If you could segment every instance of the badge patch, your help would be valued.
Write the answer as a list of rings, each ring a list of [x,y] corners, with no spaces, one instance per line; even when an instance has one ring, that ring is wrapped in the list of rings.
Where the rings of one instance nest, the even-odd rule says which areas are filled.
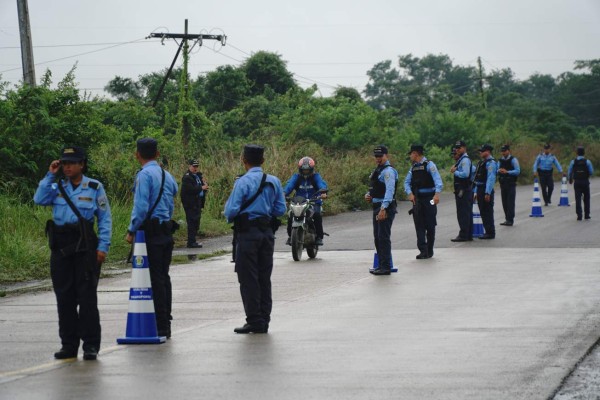
[[[90,201],[94,200],[90,197],[85,197],[81,196],[77,198],[80,200],[85,201]]]

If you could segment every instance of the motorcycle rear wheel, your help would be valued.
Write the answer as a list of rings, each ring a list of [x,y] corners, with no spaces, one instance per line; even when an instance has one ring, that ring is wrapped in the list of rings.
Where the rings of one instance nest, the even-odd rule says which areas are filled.
[[[301,227],[297,227],[292,229],[291,238],[292,250],[292,254],[294,261],[301,261],[302,255],[304,244],[304,232]]]
[[[315,258],[318,252],[318,246],[314,245],[315,246],[307,247],[307,254],[311,259]]]

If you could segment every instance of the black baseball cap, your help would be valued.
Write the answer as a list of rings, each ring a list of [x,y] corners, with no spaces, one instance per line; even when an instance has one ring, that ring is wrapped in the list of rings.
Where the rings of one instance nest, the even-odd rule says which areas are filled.
[[[85,150],[81,147],[77,146],[72,146],[70,147],[66,147],[62,149],[60,160],[61,161],[80,162],[85,160],[86,158]]]
[[[418,152],[419,154],[423,154],[424,152],[424,146],[419,144],[412,144],[409,151],[407,154],[409,155],[414,151]]]
[[[504,151],[510,150],[510,145],[506,144],[504,144],[501,148],[501,149],[499,150]]]
[[[375,156],[379,157],[385,155],[383,154],[388,154],[388,148],[384,145],[378,145],[374,148],[373,152],[374,156]]]
[[[263,160],[264,152],[264,147],[259,145],[253,144],[246,144],[244,148],[243,154],[245,159],[250,163],[260,164]]]
[[[544,144],[543,148],[546,149],[550,149],[553,147],[549,144],[547,143],[545,144]]]
[[[480,152],[489,151],[493,151],[493,147],[489,144],[482,144],[478,151]]]
[[[188,163],[189,163],[190,166],[199,166],[199,162],[195,159],[190,159]]]
[[[460,140],[455,143],[454,148],[466,147],[466,143],[464,141]]]

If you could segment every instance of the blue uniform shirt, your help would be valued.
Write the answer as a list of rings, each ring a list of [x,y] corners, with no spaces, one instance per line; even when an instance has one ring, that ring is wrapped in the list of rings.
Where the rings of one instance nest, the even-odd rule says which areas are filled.
[[[590,177],[591,176],[593,175],[593,167],[591,161],[588,159],[587,158],[586,163]],[[571,160],[571,161],[568,168],[568,173],[569,179],[572,175],[572,171],[574,166],[574,160]],[[577,155],[576,160],[579,160],[585,158],[584,156],[578,156]]]
[[[472,162],[468,156],[465,152],[458,161],[457,169],[455,170],[454,175],[458,178],[464,179],[468,178],[472,178],[473,171],[472,168]]]
[[[56,225],[74,224],[78,222],[77,217],[59,191],[58,185],[62,184],[66,193],[84,218],[93,223],[95,215],[98,222],[98,246],[97,250],[107,253],[109,249],[111,237],[112,223],[111,213],[109,203],[104,189],[102,185],[99,181],[89,178],[84,175],[78,187],[74,189],[68,180],[63,180],[57,183],[55,182],[56,176],[49,171],[44,178],[40,181],[34,196],[34,202],[39,205],[48,206],[53,206],[52,211],[53,219]],[[95,188],[91,187],[90,183],[94,186],[98,186]]]
[[[316,192],[322,189],[327,189],[327,185],[318,172],[309,177],[305,177],[298,173],[295,173],[287,182],[283,190],[286,197],[296,188],[298,184],[298,188],[296,191],[296,195],[308,198],[312,197]],[[322,200],[318,199],[314,204],[322,204]]]
[[[555,165],[559,173],[563,172],[561,165],[553,154],[548,154],[540,153],[537,157],[533,165],[533,171],[535,174],[538,170],[547,171],[552,171],[554,165]]]
[[[138,173],[136,177],[134,189],[134,202],[131,217],[131,221],[128,228],[128,232],[136,232],[146,219],[148,213],[156,201],[159,193],[162,179],[161,168],[155,160],[146,163]],[[148,219],[156,218],[161,222],[165,222],[171,220],[174,208],[174,197],[178,191],[178,186],[171,174],[165,171],[165,180],[163,194],[152,214]]]
[[[507,175],[512,176],[516,176],[520,175],[520,166],[518,160],[513,156],[511,163],[513,168],[513,170],[507,170]],[[507,157],[500,157],[500,158],[497,163],[498,169],[500,168],[500,160],[506,160],[509,158]]]
[[[419,193],[440,193],[443,189],[443,185],[441,177],[437,168],[433,161],[429,161],[427,159],[426,157],[423,157],[420,163],[414,163],[413,166],[422,164],[428,162],[427,166],[427,170],[433,178],[434,188],[432,189],[427,188],[419,189]],[[405,178],[404,185],[405,194],[410,195],[412,192],[411,186],[412,180],[412,168],[410,168]]]
[[[481,186],[485,184],[485,194],[492,194],[496,180],[496,178],[498,167],[498,163],[493,161],[486,163],[487,167],[487,179],[486,183],[478,181],[475,182],[477,186]],[[491,155],[485,160],[487,161],[494,158]]]
[[[394,194],[396,189],[396,185],[398,180],[398,172],[391,166],[389,161],[386,161],[384,165],[390,166],[382,170],[378,178],[380,182],[384,183],[386,188],[384,198],[372,198],[372,203],[382,203],[381,206],[383,208],[387,208],[394,199]]]
[[[272,175],[267,175],[266,182],[271,184],[266,184],[260,196],[242,212],[248,214],[249,221],[262,217],[280,217],[286,212],[286,204],[281,183],[278,178]],[[241,206],[258,191],[262,177],[263,171],[261,167],[256,166],[249,169],[243,176],[236,180],[233,190],[228,199],[225,205],[224,214],[228,222],[232,222],[235,217],[240,213]],[[275,200],[271,201],[272,197]]]

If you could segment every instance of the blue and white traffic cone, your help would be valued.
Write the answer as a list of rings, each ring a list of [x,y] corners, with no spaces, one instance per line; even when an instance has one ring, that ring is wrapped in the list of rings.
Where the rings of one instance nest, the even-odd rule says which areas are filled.
[[[371,273],[379,268],[379,263],[378,254],[376,253],[374,253],[374,258],[373,267],[369,269]],[[399,270],[393,266],[393,258],[390,258],[390,271],[392,272],[396,272]]]
[[[474,199],[472,211],[473,217],[473,222],[472,237],[474,238],[478,238],[483,236],[484,234],[484,229],[481,217],[480,212],[476,198]]]
[[[562,177],[561,186],[561,192],[560,201],[558,205],[559,206],[570,206],[568,198],[568,192],[567,179],[566,177]]]
[[[158,344],[166,342],[166,336],[158,336],[156,318],[154,307],[146,245],[145,240],[145,231],[139,230],[135,234],[135,239],[132,262],[132,272],[126,332],[126,337],[116,339],[118,344]]]
[[[535,178],[534,181],[534,187],[532,203],[532,210],[530,216],[531,217],[544,217],[542,210],[539,190],[539,186],[537,178]]]

